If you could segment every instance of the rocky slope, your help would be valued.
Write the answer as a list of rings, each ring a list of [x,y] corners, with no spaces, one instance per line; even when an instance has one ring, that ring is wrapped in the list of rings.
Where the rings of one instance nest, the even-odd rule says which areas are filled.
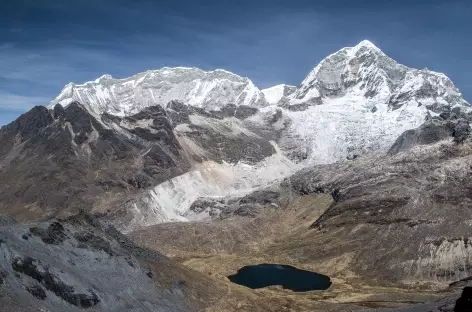
[[[349,269],[375,283],[432,284],[450,283],[472,275],[470,264],[470,247],[468,243],[472,217],[469,213],[470,161],[470,139],[462,144],[453,142],[451,137],[428,145],[418,145],[404,152],[395,153],[391,156],[374,155],[360,158],[350,163],[321,166],[299,172],[282,184],[298,194],[331,193],[335,202],[312,224],[313,236],[323,250],[307,250],[305,254],[317,254],[318,261],[340,257],[349,259]]]
[[[4,216],[1,217],[0,234],[0,304],[5,311],[82,311],[86,309],[93,311],[129,311],[130,307],[135,311],[184,311],[197,310],[191,307],[193,302],[185,293],[185,284],[177,279],[167,285],[159,272],[155,272],[155,267],[166,266],[170,264],[168,259],[158,253],[139,248],[113,228],[103,228],[93,217],[86,215],[80,215],[60,222],[52,221],[35,226],[24,226],[16,224]]]
[[[209,111],[172,101],[165,109],[159,106],[148,107],[136,115],[120,117],[105,113],[98,117],[78,102],[74,102],[64,108],[57,104],[52,111],[38,106],[10,124],[0,129],[0,140],[3,144],[0,150],[0,210],[13,216],[19,220],[40,220],[76,212],[80,210],[107,212],[121,230],[173,220],[184,220],[190,204],[200,196],[242,194],[293,172],[293,165],[270,140],[272,135],[268,128],[254,126],[245,119],[257,113],[257,109],[244,106],[227,105],[218,111]]]
[[[33,225],[21,225],[5,215],[0,215],[0,306],[3,311],[114,311],[240,311],[268,312],[273,310],[269,300],[255,301],[259,298],[250,292],[235,288],[229,290],[227,283],[217,278],[202,274],[178,264],[158,252],[140,247],[105,222],[92,215],[82,213],[60,220],[56,219]]]
[[[61,213],[76,212],[80,209],[89,209],[98,197],[109,196],[124,191],[135,191],[161,182],[187,171],[189,167],[188,161],[184,158],[182,149],[172,130],[169,119],[160,107],[150,108],[136,115],[122,119],[106,115],[99,119],[95,118],[79,103],[75,102],[64,108],[60,105],[51,110],[41,107],[36,107],[10,124],[0,129],[0,140],[2,144],[0,151],[0,177],[1,211],[22,220],[44,219]],[[140,128],[138,124],[148,124],[147,130]]]

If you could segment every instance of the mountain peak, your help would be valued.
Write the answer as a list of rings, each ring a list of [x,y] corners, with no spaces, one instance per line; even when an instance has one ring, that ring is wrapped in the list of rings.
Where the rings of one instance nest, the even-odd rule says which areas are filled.
[[[398,108],[408,102],[403,99],[410,99],[420,106],[424,103],[436,103],[440,106],[446,104],[450,106],[467,104],[461,97],[460,93],[450,80],[443,74],[427,70],[420,70],[409,68],[397,62],[388,56],[369,40],[364,40],[355,46],[342,49],[330,55],[320,62],[305,79],[293,97],[293,104],[320,104],[326,99],[340,98],[347,96],[364,98],[365,101],[375,101],[379,103],[389,103],[388,106]]]
[[[56,104],[67,105],[73,101],[79,101],[88,105],[89,110],[97,114],[105,112],[121,116],[134,114],[146,107],[156,105],[166,106],[170,101],[175,100],[197,107],[213,110],[218,110],[225,105],[230,104],[260,107],[268,105],[260,90],[247,77],[242,77],[228,71],[219,69],[211,71],[205,71],[198,68],[182,67],[165,67],[160,69],[139,73],[127,78],[119,79],[114,78],[110,75],[104,75],[95,80],[81,84],[68,84],[62,91],[59,96],[50,103],[50,108]]]
[[[114,78],[109,74],[105,74],[101,76],[95,80],[94,81],[95,83],[99,83],[103,81],[104,80],[109,80]]]
[[[363,40],[353,48],[359,48],[357,49],[364,47],[375,50],[381,51],[377,46],[370,41],[368,40]]]

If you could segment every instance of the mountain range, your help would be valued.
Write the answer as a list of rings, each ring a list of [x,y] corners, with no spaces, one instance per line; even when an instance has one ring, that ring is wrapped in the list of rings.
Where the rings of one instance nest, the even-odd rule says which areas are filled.
[[[472,274],[472,250],[468,240],[472,222],[469,187],[472,143],[469,138],[472,108],[447,76],[425,69],[413,69],[397,63],[369,41],[362,41],[356,46],[341,49],[320,62],[298,86],[278,85],[261,91],[249,79],[220,69],[212,71],[181,67],[151,70],[120,80],[107,75],[83,84],[69,83],[47,107],[37,106],[0,130],[0,212],[16,219],[0,223],[0,236],[0,294],[4,283],[11,286],[0,301],[26,310],[40,302],[45,309],[74,311],[85,308],[107,311],[124,311],[132,305],[136,311],[181,311],[203,309],[210,311],[248,311],[276,311],[282,305],[293,311],[359,311],[367,306],[399,308],[411,304],[437,301],[410,311],[450,311],[458,292]],[[290,263],[334,277],[334,286],[325,297],[319,293],[287,301],[285,290],[273,289],[254,294],[229,284],[226,278],[243,264],[255,261]],[[92,277],[94,270],[109,271],[104,254],[134,283],[142,285],[135,294],[129,289],[118,299],[113,296],[117,290]],[[197,286],[199,282],[214,285],[218,298],[226,287],[233,289],[239,301],[216,299]],[[169,272],[145,277],[149,269],[166,266]],[[87,251],[80,263],[80,272],[68,261]],[[143,305],[135,303],[153,292],[155,286],[157,297]],[[432,292],[459,280],[444,292]],[[51,251],[60,254],[59,260],[50,258]],[[176,277],[183,276],[190,281],[187,285]]]

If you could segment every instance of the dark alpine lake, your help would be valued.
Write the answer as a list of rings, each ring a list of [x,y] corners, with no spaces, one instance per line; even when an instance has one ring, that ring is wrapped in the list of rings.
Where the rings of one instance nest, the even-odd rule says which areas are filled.
[[[292,266],[276,264],[260,264],[258,265],[254,265],[242,267],[235,275],[228,276],[231,282],[254,289],[277,285],[281,285],[284,289],[289,289],[295,292],[302,292],[316,290],[327,290],[332,284],[330,279],[328,276],[309,271],[298,269]]]

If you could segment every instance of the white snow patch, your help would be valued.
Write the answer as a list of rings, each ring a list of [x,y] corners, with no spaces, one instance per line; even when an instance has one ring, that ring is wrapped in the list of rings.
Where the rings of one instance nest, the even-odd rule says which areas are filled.
[[[351,95],[339,98],[326,100],[324,104],[311,107],[304,111],[296,112],[284,111],[292,121],[289,131],[299,137],[301,142],[310,152],[309,164],[325,164],[347,159],[346,156],[359,155],[369,151],[384,150],[390,146],[395,140],[400,135],[405,131],[420,126],[424,121],[426,114],[426,109],[424,105],[419,107],[415,101],[397,110],[391,110],[387,105],[380,105],[375,101],[369,101],[360,95],[354,96]],[[372,112],[375,106],[376,111]]]
[[[279,84],[281,85],[276,85],[276,86],[261,90],[261,91],[264,95],[267,102],[271,105],[276,105],[281,101],[284,96],[285,91],[287,87],[291,88],[295,88],[294,87],[285,85],[286,84]]]
[[[220,164],[210,161],[196,165],[194,170],[165,182],[152,189],[139,202],[133,203],[137,205],[134,211],[134,219],[125,231],[130,231],[136,228],[164,222],[188,220],[187,215],[191,204],[200,197],[211,197],[242,196],[258,188],[266,186],[291,174],[301,168],[283,155],[279,148],[273,143],[276,153],[253,166],[245,163],[229,164],[224,162]]]

